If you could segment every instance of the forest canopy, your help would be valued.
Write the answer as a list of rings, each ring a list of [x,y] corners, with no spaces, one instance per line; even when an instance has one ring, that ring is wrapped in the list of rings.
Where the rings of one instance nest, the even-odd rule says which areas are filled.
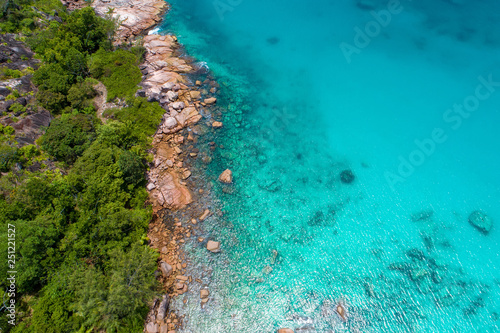
[[[16,249],[17,319],[16,326],[8,325],[6,315],[0,316],[0,328],[5,332],[141,332],[149,304],[155,295],[157,286],[154,274],[158,254],[147,245],[147,229],[152,215],[150,207],[145,204],[147,197],[145,174],[148,166],[147,148],[164,112],[159,105],[134,96],[142,77],[138,66],[143,55],[134,47],[113,47],[114,22],[97,16],[92,8],[88,7],[68,13],[58,0],[7,0],[0,3],[0,28],[2,33],[19,33],[41,61],[31,79],[37,87],[36,104],[50,111],[54,118],[36,144],[22,146],[16,142],[13,127],[0,125],[0,242],[0,253],[7,253],[7,225],[15,225]],[[109,102],[119,98],[127,106],[108,111],[106,120],[97,114],[93,101],[97,94],[95,87],[101,81],[107,89]],[[7,288],[7,266],[0,265],[0,290]]]

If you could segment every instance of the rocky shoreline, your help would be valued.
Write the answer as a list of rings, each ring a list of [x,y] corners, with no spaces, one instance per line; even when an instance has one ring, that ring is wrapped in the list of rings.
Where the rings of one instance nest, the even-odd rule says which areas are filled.
[[[188,292],[190,282],[200,282],[185,274],[188,263],[181,249],[187,238],[195,236],[198,232],[199,223],[213,215],[223,215],[219,210],[211,208],[210,187],[203,183],[201,175],[192,175],[196,172],[192,167],[198,157],[207,165],[212,159],[205,153],[200,153],[194,146],[202,134],[220,129],[223,125],[219,118],[223,114],[215,112],[219,86],[209,75],[207,69],[196,64],[193,59],[186,57],[175,36],[169,35],[148,34],[162,18],[169,5],[162,0],[133,1],[109,0],[96,0],[91,5],[100,16],[112,16],[119,24],[115,40],[116,44],[135,44],[140,41],[146,50],[144,63],[139,66],[144,77],[141,83],[142,89],[137,92],[138,96],[147,97],[149,102],[158,102],[165,110],[162,122],[153,138],[151,153],[155,156],[147,176],[148,180],[147,188],[153,209],[153,218],[150,224],[148,235],[150,246],[160,253],[157,276],[163,287],[164,295],[159,299],[154,300],[146,321],[144,331],[150,333],[174,333],[182,323],[183,318],[179,318],[175,313],[169,310],[170,299]],[[220,243],[198,237],[198,241],[207,247],[207,256],[220,251]],[[210,291],[204,287],[199,290],[200,306],[204,306],[209,300]],[[72,1],[62,1],[70,9],[80,8],[86,4],[78,0]],[[220,181],[225,183],[232,182],[231,172],[227,170],[220,176]],[[211,142],[210,151],[215,151],[215,144]],[[206,79],[202,81],[193,78],[202,76]],[[201,113],[210,116],[204,118]]]

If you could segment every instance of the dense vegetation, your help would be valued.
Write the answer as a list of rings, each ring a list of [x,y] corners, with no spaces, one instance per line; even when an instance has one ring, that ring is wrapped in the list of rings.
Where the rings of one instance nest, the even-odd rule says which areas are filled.
[[[134,96],[142,75],[137,66],[142,55],[140,47],[114,49],[112,42],[114,26],[112,21],[99,18],[90,7],[67,13],[57,0],[5,0],[0,9],[0,29],[4,32],[20,32],[42,62],[33,75],[33,82],[38,86],[37,103],[51,112],[56,117],[36,145],[18,147],[12,127],[0,125],[0,251],[5,262],[7,254],[7,223],[16,226],[17,326],[8,325],[5,313],[0,314],[0,328],[5,332],[141,332],[148,303],[154,296],[156,285],[154,277],[157,254],[147,246],[146,234],[152,211],[146,205],[145,174],[148,157],[146,150],[164,112],[159,105]],[[105,124],[97,116],[92,100],[97,95],[93,87],[99,80],[107,87],[109,100],[119,98],[127,103],[127,107],[108,111]],[[6,290],[7,267],[2,263],[0,267],[0,290]],[[28,73],[13,73],[3,70],[3,76],[24,75]]]

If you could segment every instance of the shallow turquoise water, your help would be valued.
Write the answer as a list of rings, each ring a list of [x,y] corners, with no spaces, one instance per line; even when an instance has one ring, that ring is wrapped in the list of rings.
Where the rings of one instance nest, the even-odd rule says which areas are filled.
[[[500,118],[500,5],[491,1],[403,1],[397,6],[384,1],[314,1],[230,1],[176,0],[159,31],[176,33],[189,54],[206,63],[222,85],[220,101],[225,129],[199,143],[199,150],[209,153],[207,142],[213,140],[225,147],[213,153],[214,160],[205,170],[217,199],[224,216],[215,215],[202,224],[202,235],[222,242],[222,253],[213,255],[194,239],[185,246],[191,262],[189,273],[203,281],[192,285],[187,297],[174,300],[172,307],[185,316],[183,332],[272,332],[285,325],[301,332],[500,332],[500,255],[498,223],[500,216],[500,142],[497,128]],[[470,212],[480,209],[492,217],[495,226],[487,236],[482,234],[467,222]],[[235,184],[224,189],[215,179],[226,167],[234,171]],[[198,295],[203,285],[212,291],[208,305],[201,310]],[[340,182],[340,172],[350,168],[356,177],[351,185]],[[348,320],[344,323],[334,310],[339,301],[347,307]],[[368,37],[355,41],[357,28],[368,31]],[[377,25],[374,10],[384,26]]]

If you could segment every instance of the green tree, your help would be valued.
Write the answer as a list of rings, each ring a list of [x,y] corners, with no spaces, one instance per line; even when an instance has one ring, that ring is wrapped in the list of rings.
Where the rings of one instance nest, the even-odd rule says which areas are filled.
[[[77,308],[80,315],[87,319],[87,325],[95,325],[93,329],[101,329],[107,332],[140,332],[143,328],[143,316],[148,310],[146,304],[154,297],[156,284],[154,273],[156,266],[157,255],[148,247],[135,244],[127,251],[116,249],[110,253],[111,258],[109,262],[106,277],[91,267],[80,280],[77,295],[78,303]]]
[[[131,186],[131,188],[135,187],[139,185],[145,185],[145,166],[140,156],[135,153],[131,151],[124,151],[119,157],[118,161],[118,165],[121,172],[126,185]]]
[[[57,119],[53,120],[40,142],[43,149],[48,153],[59,161],[63,161],[69,165],[73,164],[80,155],[89,147],[96,136],[95,127],[96,118],[89,115],[77,114],[69,114]]]
[[[91,56],[89,66],[90,72],[94,78],[101,80],[108,90],[108,100],[112,100],[118,97],[132,97],[135,92],[138,88],[138,84],[141,82],[142,74],[137,66],[138,62],[138,58],[131,52],[119,49],[113,52],[107,52],[101,49]]]

